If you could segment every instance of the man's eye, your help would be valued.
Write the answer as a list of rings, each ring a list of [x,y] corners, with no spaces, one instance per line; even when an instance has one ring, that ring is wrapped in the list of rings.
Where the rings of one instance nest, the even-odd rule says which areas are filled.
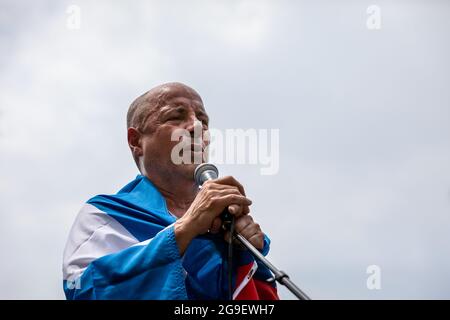
[[[166,121],[177,121],[181,119],[181,116],[179,115],[175,115],[177,116],[169,116]]]

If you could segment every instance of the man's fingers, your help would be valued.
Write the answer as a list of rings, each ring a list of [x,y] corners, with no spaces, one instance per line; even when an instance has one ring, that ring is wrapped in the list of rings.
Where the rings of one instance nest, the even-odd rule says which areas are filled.
[[[214,191],[216,192],[216,194],[223,196],[230,194],[242,195],[237,188],[233,188],[228,186],[223,189]]]
[[[249,206],[245,205],[239,205],[233,204],[228,207],[229,212],[235,216],[236,217],[240,217],[240,216],[248,214],[250,211]]]
[[[262,232],[258,224],[249,224],[251,225],[247,225],[243,230],[239,231],[236,231],[239,233],[247,239],[249,239],[255,234]]]
[[[228,206],[228,211],[233,214],[235,214],[239,212],[240,210],[241,212],[241,206],[236,204],[232,204]]]
[[[239,218],[244,215],[248,215],[250,211],[249,206],[245,205],[237,205],[233,204],[233,205],[228,206],[228,210],[235,218]]]
[[[245,215],[240,217],[235,221],[235,225],[236,231],[244,235],[246,231],[246,229],[251,227],[254,225],[252,216],[248,215]],[[260,226],[258,225],[257,225],[258,227]]]
[[[212,226],[211,224],[210,232],[214,234],[218,233],[220,230],[222,225],[222,221],[220,217],[216,217],[213,221]]]
[[[230,176],[226,176],[213,180],[213,181],[219,184],[231,185],[236,186],[239,190],[241,194],[245,196],[245,191],[243,187],[234,177]]]
[[[247,206],[251,205],[252,201],[249,199],[241,195],[231,194],[224,196],[217,199],[217,203],[225,208],[229,206],[230,205],[240,205]],[[230,212],[230,213],[234,214],[231,212]]]
[[[256,248],[260,250],[263,248],[264,244],[264,236],[262,232],[259,232],[254,234],[250,237],[246,239]],[[241,242],[236,239],[233,239],[233,243],[242,249],[246,249],[246,248]],[[224,239],[228,244],[230,241],[230,233],[231,232],[227,231],[224,234]]]
[[[230,213],[236,217],[238,217],[242,215],[247,214],[250,212],[248,205],[243,205],[234,203],[229,205],[227,209]],[[232,194],[241,195],[237,189],[230,189],[226,188],[228,189],[223,189],[219,191],[218,191],[220,195],[224,196],[230,194]]]
[[[248,238],[247,239],[249,242],[253,244],[256,248],[260,250],[263,249],[264,245],[264,235],[262,232],[258,232]]]
[[[235,224],[236,232],[238,232],[258,249],[262,249],[264,243],[263,238],[264,240],[264,235],[259,224],[254,222],[252,216],[246,215],[236,220]]]
[[[217,180],[207,180],[201,187],[202,189],[207,187],[208,188],[212,190],[218,190],[233,189],[240,193],[241,193],[238,187],[231,185],[216,183]]]
[[[224,178],[212,180],[205,182],[204,187],[207,182],[208,184],[208,189],[213,191],[214,195],[218,195],[223,197],[230,194],[242,195],[246,196],[241,191],[242,189],[234,185],[224,184],[220,183],[229,182],[233,183],[238,182],[231,177],[224,177]],[[230,204],[228,207],[228,211],[236,217],[247,214],[250,212],[248,205],[236,204]]]

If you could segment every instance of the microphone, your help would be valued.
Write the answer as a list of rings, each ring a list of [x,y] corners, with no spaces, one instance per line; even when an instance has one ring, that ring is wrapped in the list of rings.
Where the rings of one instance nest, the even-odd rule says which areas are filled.
[[[197,166],[194,172],[194,179],[197,184],[197,185],[201,186],[205,182],[209,180],[216,179],[218,178],[218,170],[216,166],[212,164],[208,163],[204,163]]]
[[[194,180],[198,186],[202,186],[206,181],[210,180],[217,179],[219,175],[218,169],[215,165],[208,163],[204,163],[197,166],[194,172]],[[221,215],[221,218],[223,222],[223,227],[228,230],[230,228],[232,221],[232,216],[229,212],[227,208],[225,208]]]

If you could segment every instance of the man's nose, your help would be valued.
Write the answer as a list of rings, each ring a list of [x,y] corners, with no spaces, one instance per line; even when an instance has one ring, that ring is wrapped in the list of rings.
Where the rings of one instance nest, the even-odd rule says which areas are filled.
[[[191,135],[193,137],[202,133],[202,127],[203,129],[202,122],[198,120],[195,116],[190,116],[188,122],[186,129]]]

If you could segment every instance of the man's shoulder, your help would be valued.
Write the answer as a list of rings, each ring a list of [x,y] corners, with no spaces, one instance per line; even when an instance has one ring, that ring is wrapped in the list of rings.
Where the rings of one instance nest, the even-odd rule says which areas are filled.
[[[83,229],[87,230],[90,229],[95,229],[107,224],[108,224],[110,219],[106,212],[102,210],[96,206],[88,202],[87,202],[82,205],[75,219],[74,224],[75,225],[83,226]]]
[[[136,202],[136,190],[138,187],[138,185],[142,183],[143,177],[142,175],[138,175],[135,179],[129,182],[115,193],[101,193],[91,197],[84,204],[89,204],[94,206],[100,209],[102,209],[98,207],[105,206],[119,203],[123,203],[127,201],[129,202]]]
[[[101,223],[105,223],[112,220],[116,221],[125,228],[137,238],[141,240],[149,239],[149,235],[174,222],[174,217],[169,214],[165,199],[151,181],[139,174],[135,179],[127,184],[114,194],[99,194],[87,200],[79,214],[78,222],[90,223],[94,221],[97,226]]]

